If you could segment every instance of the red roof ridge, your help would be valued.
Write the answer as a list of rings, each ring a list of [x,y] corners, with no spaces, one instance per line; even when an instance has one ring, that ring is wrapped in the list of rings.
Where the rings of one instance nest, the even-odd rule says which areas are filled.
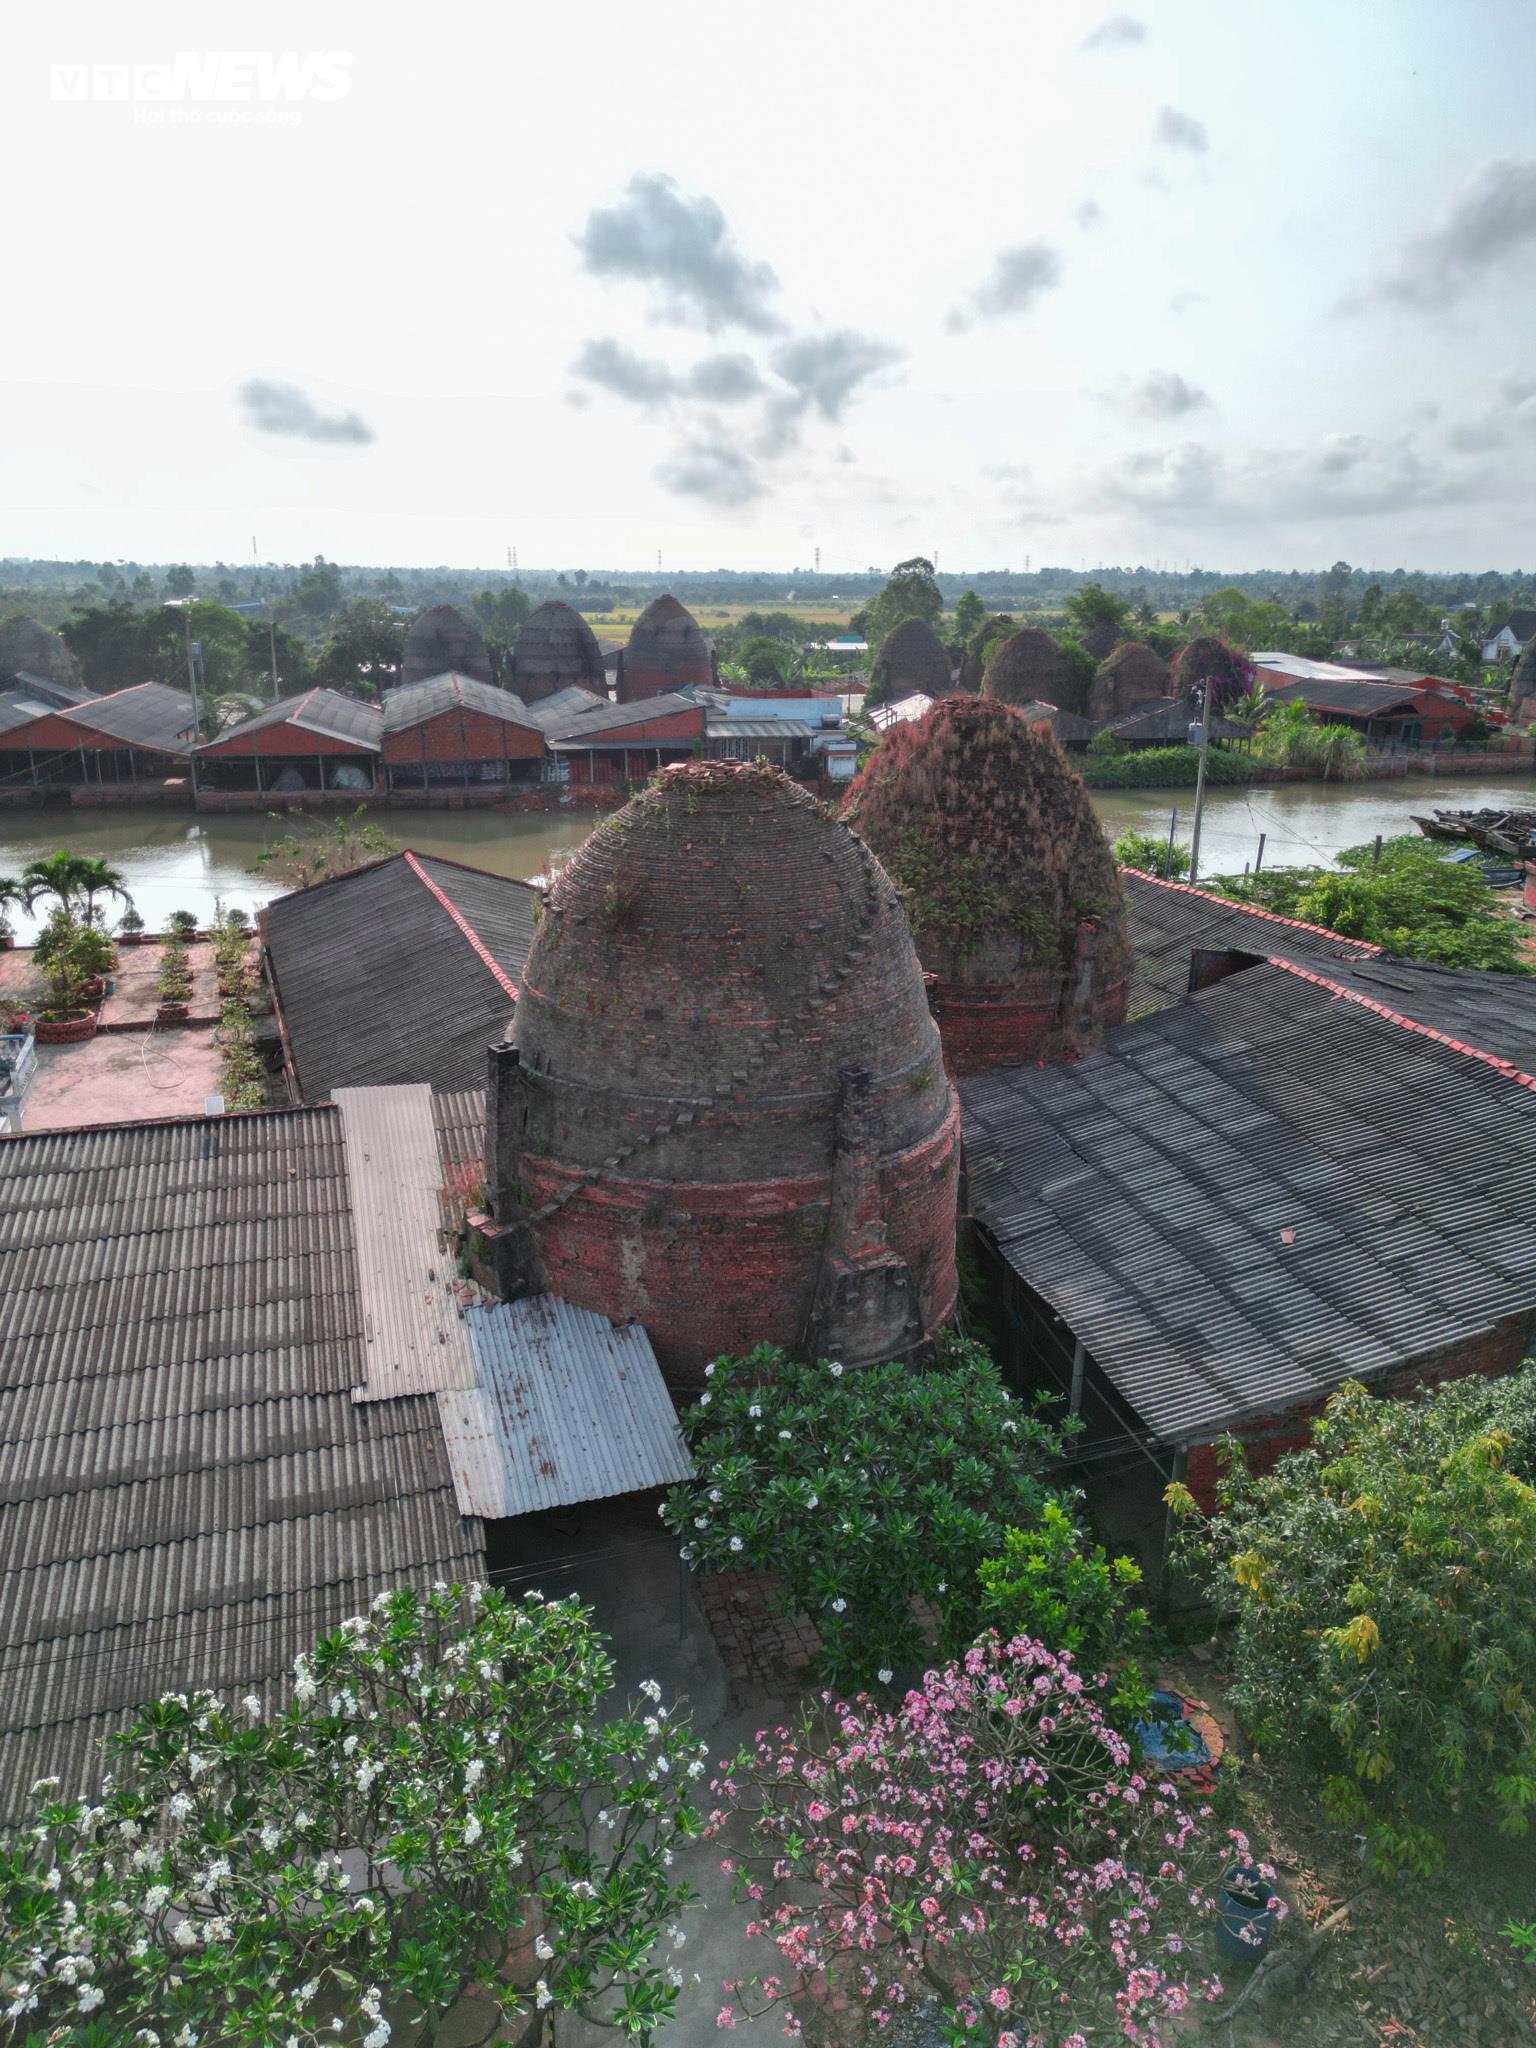
[[[404,862],[433,896],[468,940],[472,948],[497,982],[515,1003],[519,999],[519,990],[459,909],[433,879],[426,873],[414,851],[406,850],[403,855]]]
[[[1506,1078],[1528,1088],[1536,1089],[1536,1078],[1508,1061],[1403,1015],[1384,1004],[1291,961],[1270,956],[1269,964],[1326,990],[1335,996],[1356,1004],[1410,1033],[1424,1037],[1492,1068]]]
[[[1210,904],[1221,905],[1286,927],[1340,942],[1347,946],[1360,949],[1365,957],[1381,957],[1382,949],[1378,944],[1351,938],[1325,927],[1287,917],[1253,905],[1214,895],[1190,885],[1165,879],[1135,868],[1127,868],[1122,871],[1133,875],[1139,879]]]

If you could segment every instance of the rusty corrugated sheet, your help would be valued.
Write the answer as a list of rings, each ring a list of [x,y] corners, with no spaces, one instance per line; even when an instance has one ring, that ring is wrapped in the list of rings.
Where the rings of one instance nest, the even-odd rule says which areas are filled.
[[[363,1314],[364,1377],[353,1398],[366,1402],[475,1384],[475,1373],[455,1288],[457,1263],[440,1236],[442,1171],[430,1090],[424,1085],[335,1090],[345,1138]]]
[[[438,1406],[460,1509],[466,1515],[500,1518],[647,1489],[685,1479],[691,1468],[673,1406],[645,1331],[636,1325],[616,1327],[604,1317],[548,1295],[467,1311],[465,1323],[478,1371],[475,1387],[440,1392]]]

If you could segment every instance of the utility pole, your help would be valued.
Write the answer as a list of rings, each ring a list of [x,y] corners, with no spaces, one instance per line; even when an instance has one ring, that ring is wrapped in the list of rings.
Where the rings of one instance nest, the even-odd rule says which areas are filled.
[[[1198,767],[1190,855],[1189,883],[1193,885],[1198,882],[1201,830],[1208,755],[1213,681],[1208,679],[1205,684],[1203,709],[1201,721]]]
[[[191,637],[190,600],[183,599],[187,674],[194,712],[194,725],[201,738],[201,719],[195,656],[197,651]]]
[[[275,606],[270,594],[268,598],[269,626],[270,674],[273,701],[277,702],[279,695],[279,684],[275,640]]]

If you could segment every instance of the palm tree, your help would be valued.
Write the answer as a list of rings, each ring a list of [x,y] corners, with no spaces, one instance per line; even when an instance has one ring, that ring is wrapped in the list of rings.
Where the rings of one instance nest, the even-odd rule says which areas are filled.
[[[20,887],[29,911],[40,897],[54,897],[62,909],[69,910],[82,903],[85,923],[95,923],[97,895],[111,895],[125,902],[131,901],[122,872],[99,857],[77,855],[61,849],[45,859],[34,859],[23,868]]]
[[[25,906],[25,891],[21,882],[12,877],[0,876],[0,940],[14,939],[14,930],[6,913],[12,908]]]

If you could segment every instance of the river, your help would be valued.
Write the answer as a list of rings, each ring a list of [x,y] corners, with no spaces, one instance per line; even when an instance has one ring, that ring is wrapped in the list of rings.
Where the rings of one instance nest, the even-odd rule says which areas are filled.
[[[152,929],[178,907],[209,914],[215,897],[253,911],[278,890],[248,869],[263,847],[301,822],[250,814],[198,814],[181,809],[148,807],[133,809],[0,811],[0,876],[18,876],[25,862],[60,847],[104,857],[122,870],[137,906]],[[1255,858],[1260,832],[1267,833],[1264,865],[1327,864],[1344,848],[1413,829],[1409,814],[1436,808],[1531,806],[1536,783],[1512,777],[1506,782],[1467,778],[1364,784],[1305,784],[1215,789],[1208,796],[1203,830],[1202,873],[1238,872]],[[494,810],[396,811],[376,806],[369,813],[394,839],[423,853],[460,861],[520,879],[535,877],[566,857],[597,822],[590,811],[529,815]],[[1130,827],[1166,835],[1171,807],[1179,805],[1178,840],[1187,846],[1192,791],[1096,791],[1094,805],[1111,837]],[[35,927],[24,915],[12,914],[20,937],[29,937]]]

